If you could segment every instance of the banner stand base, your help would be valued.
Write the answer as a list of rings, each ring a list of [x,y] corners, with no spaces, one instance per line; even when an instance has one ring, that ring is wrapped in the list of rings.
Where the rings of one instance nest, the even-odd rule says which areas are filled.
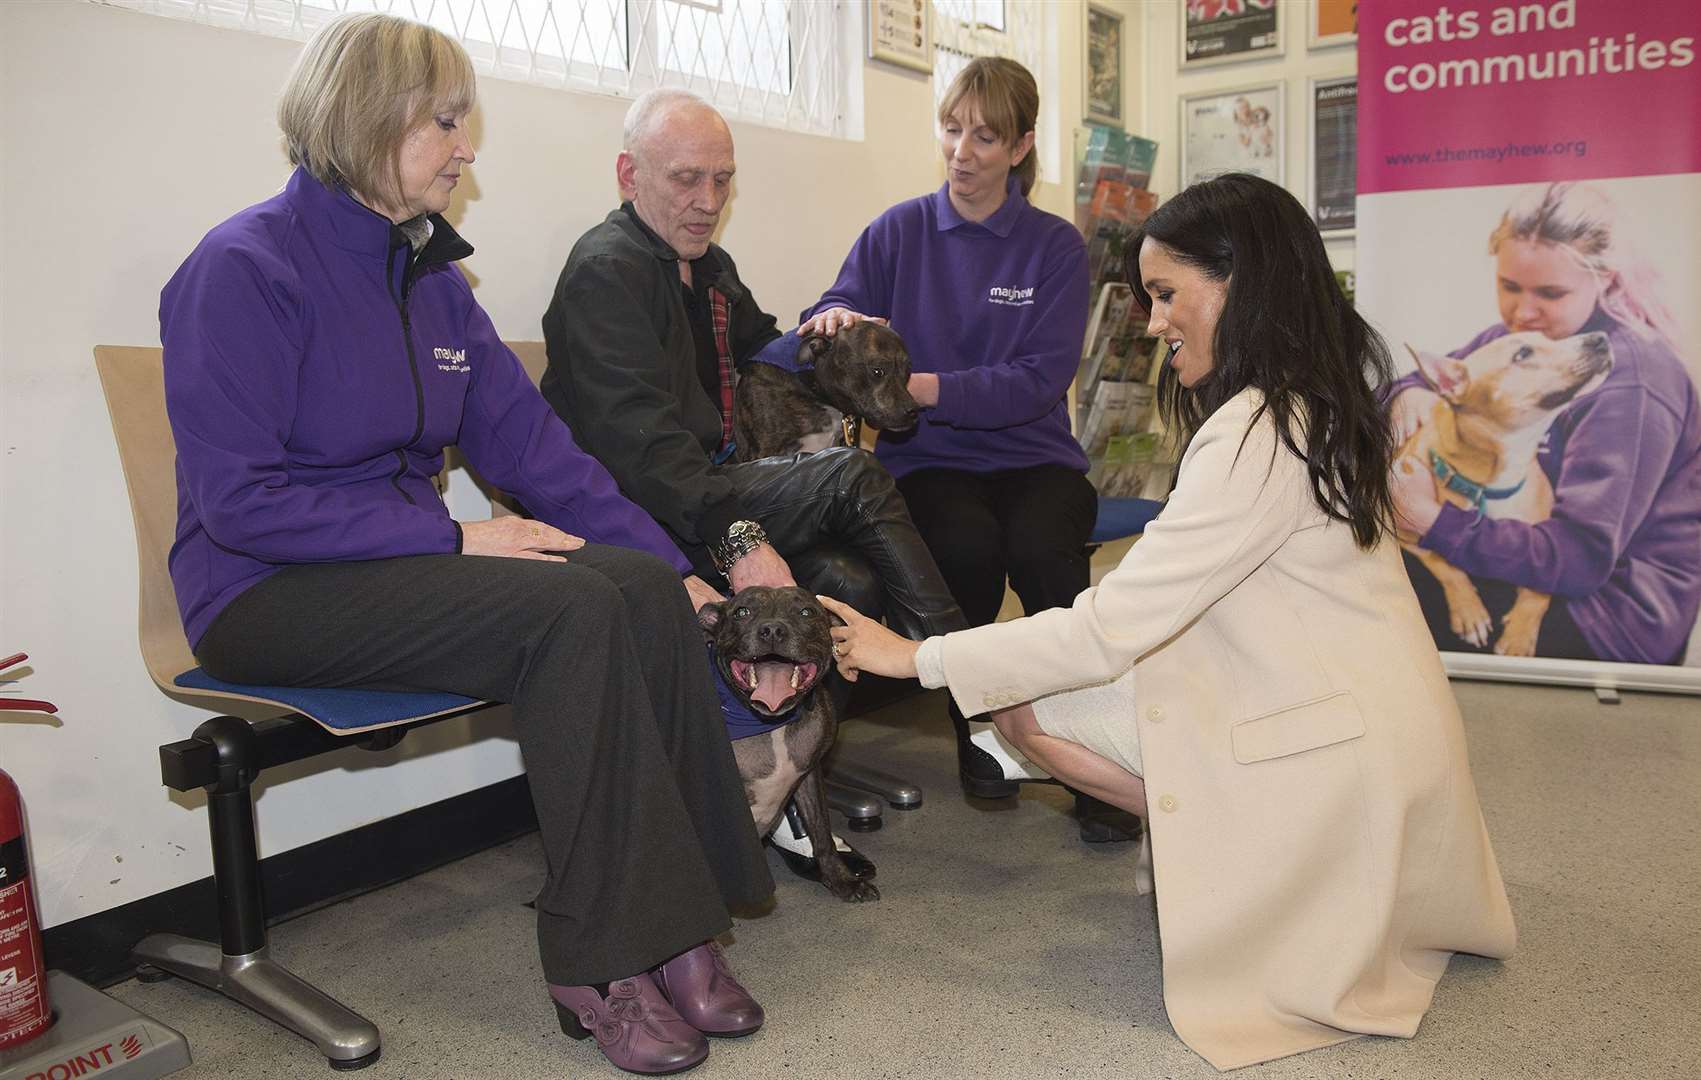
[[[152,1080],[175,1073],[189,1065],[192,1058],[184,1036],[63,972],[55,970],[47,973],[49,997],[56,1021],[47,1032],[18,1047],[0,1052],[0,1080],[67,1080],[86,1077],[120,1080]]]

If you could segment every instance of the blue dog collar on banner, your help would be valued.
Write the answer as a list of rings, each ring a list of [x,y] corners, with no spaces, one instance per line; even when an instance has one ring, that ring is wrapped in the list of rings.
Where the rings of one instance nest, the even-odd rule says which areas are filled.
[[[759,716],[726,684],[720,669],[714,662],[714,652],[712,644],[709,648],[711,670],[714,676],[722,715],[730,740],[734,741],[770,732],[797,719],[801,706],[796,706],[785,715],[771,719]]]
[[[1509,488],[1491,488],[1466,478],[1436,450],[1430,449],[1429,454],[1432,471],[1446,489],[1462,495],[1470,500],[1480,518],[1483,514],[1486,501],[1506,499],[1519,492],[1524,485],[1524,480]]]

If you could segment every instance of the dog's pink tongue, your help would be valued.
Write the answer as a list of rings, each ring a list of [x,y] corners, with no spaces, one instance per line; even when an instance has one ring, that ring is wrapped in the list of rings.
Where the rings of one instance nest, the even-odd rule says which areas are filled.
[[[785,662],[766,661],[755,664],[757,686],[750,692],[751,699],[762,704],[771,710],[778,711],[795,691],[790,683],[795,665]]]

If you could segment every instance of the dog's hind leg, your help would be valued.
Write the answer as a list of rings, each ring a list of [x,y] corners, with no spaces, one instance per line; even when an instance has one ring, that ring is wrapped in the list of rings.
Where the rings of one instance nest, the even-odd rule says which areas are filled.
[[[1551,603],[1551,596],[1524,588],[1519,588],[1513,605],[1503,621],[1503,629],[1494,647],[1495,653],[1505,656],[1534,656],[1542,621]]]

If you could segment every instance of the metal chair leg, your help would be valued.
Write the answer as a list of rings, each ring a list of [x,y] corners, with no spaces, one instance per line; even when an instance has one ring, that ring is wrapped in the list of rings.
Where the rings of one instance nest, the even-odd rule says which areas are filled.
[[[839,758],[834,760],[827,773],[829,783],[875,793],[885,798],[893,809],[908,810],[920,807],[923,801],[923,793],[919,786],[881,770]]]
[[[218,780],[206,788],[220,923],[220,945],[169,933],[148,936],[132,950],[145,979],[164,971],[203,985],[247,1006],[313,1042],[335,1070],[352,1070],[374,1063],[381,1053],[380,1033],[374,1024],[293,974],[269,956],[250,785],[259,768],[253,730],[247,722],[231,717],[217,717],[198,726],[194,737],[211,745],[217,753]]]
[[[882,806],[879,800],[865,792],[837,784],[829,777],[822,777],[828,805],[845,814],[849,830],[855,832],[868,832],[878,830],[882,825]]]

